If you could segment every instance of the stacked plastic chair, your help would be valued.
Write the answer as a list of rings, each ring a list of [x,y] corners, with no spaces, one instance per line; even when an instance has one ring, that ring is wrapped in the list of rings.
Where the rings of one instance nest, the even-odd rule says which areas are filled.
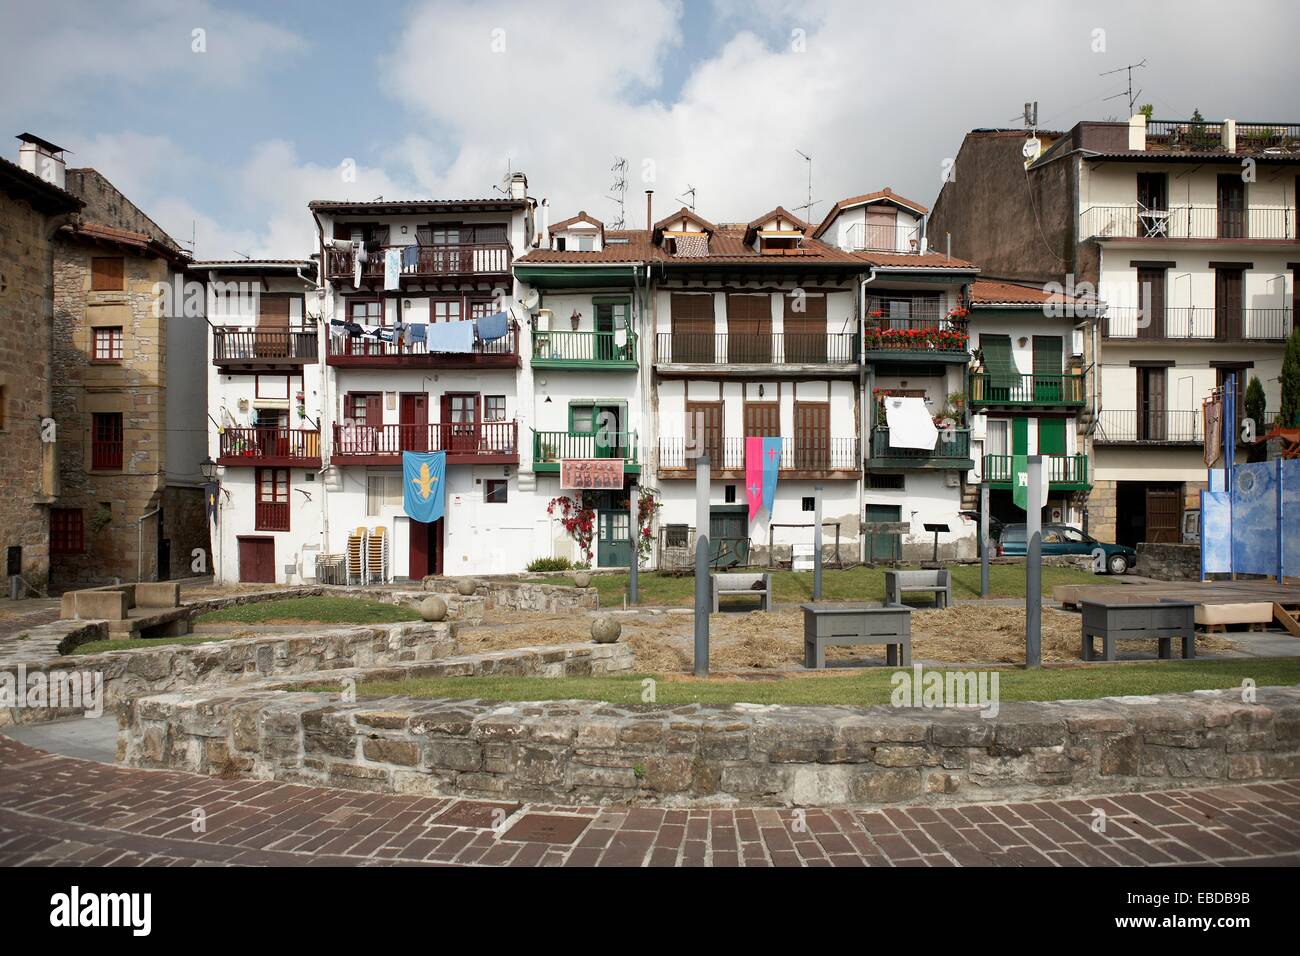
[[[368,533],[366,527],[358,527],[348,536],[346,556],[347,574],[347,581],[349,585],[367,583],[367,545]]]
[[[376,526],[368,535],[366,545],[366,583],[386,583],[388,579],[389,558],[388,539],[384,526]]]

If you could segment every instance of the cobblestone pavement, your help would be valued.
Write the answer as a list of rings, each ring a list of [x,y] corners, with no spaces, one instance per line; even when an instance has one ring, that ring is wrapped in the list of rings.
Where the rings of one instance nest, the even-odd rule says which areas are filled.
[[[0,735],[0,865],[338,865],[429,864],[604,866],[938,866],[971,865],[1028,866],[1226,864],[1300,865],[1300,781],[1139,794],[933,809],[899,807],[876,811],[759,809],[691,810],[541,806],[367,793],[127,768],[45,753]],[[1093,830],[1098,809],[1105,814],[1104,833]]]

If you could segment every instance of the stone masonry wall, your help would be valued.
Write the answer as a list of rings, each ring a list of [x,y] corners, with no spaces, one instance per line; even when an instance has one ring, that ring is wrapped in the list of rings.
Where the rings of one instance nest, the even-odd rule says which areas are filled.
[[[1300,777],[1300,687],[1259,688],[1257,703],[1242,703],[1240,690],[1087,701],[1004,704],[995,719],[960,710],[736,705],[633,708],[578,701],[491,704],[477,701],[397,698],[345,703],[335,694],[226,690],[210,695],[172,694],[134,700],[121,713],[126,760],[132,764],[378,791],[556,803],[597,802],[674,805],[871,805],[901,802],[938,804],[1157,789],[1233,781]]]
[[[1189,580],[1196,581],[1200,579],[1200,549],[1198,545],[1190,544],[1154,544],[1142,542],[1137,545],[1138,560],[1137,564],[1138,572],[1146,577],[1169,581]]]
[[[1088,533],[1099,541],[1112,542],[1116,541],[1117,503],[1116,497],[1117,491],[1116,482],[1111,480],[1094,480],[1092,489],[1087,499],[1088,517]]]
[[[593,587],[579,588],[573,586],[499,581],[479,578],[475,594],[484,599],[486,608],[500,608],[516,610],[532,610],[552,612],[573,609],[594,609],[599,606],[598,593]],[[444,596],[457,593],[458,578],[429,576],[423,579],[422,589]]]

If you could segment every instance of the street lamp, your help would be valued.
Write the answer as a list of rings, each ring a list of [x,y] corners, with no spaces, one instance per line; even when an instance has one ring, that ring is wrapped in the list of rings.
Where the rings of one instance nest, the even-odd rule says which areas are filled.
[[[205,480],[210,482],[215,478],[217,465],[209,455],[200,464],[200,471]]]

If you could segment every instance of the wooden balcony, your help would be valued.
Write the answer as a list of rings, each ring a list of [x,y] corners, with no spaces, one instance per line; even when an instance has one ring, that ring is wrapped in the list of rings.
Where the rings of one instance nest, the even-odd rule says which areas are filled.
[[[873,429],[871,433],[871,445],[868,466],[873,469],[894,469],[969,470],[975,466],[970,454],[970,428],[958,428],[948,432],[940,427],[938,440],[933,450],[912,448],[896,447],[890,443],[890,430],[886,427]]]
[[[637,366],[637,336],[633,333],[623,333],[588,331],[534,331],[532,363],[533,368],[568,368],[586,370],[635,370]]]
[[[271,427],[234,427],[224,429],[220,436],[220,450],[217,464],[229,467],[286,467],[319,468],[321,464],[320,431]]]
[[[763,335],[667,332],[657,334],[655,364],[660,373],[719,375],[733,372],[744,375],[765,374],[788,374],[793,371],[811,375],[841,375],[856,372],[859,365],[859,342],[856,333],[776,333]]]
[[[1026,407],[1043,408],[1082,407],[1085,401],[1085,379],[1084,375],[1036,373],[979,372],[970,374],[971,405],[990,408],[1017,408]]]
[[[293,370],[318,361],[318,338],[316,329],[297,328],[274,330],[239,327],[218,327],[213,329],[213,364],[227,372],[248,371],[252,372],[282,369]]]
[[[858,457],[858,442],[856,437],[829,437],[808,435],[799,438],[783,437],[779,473],[782,478],[855,478],[861,475],[861,462]],[[696,457],[707,452],[711,462],[710,472],[712,478],[745,480],[745,437],[725,437],[716,443],[689,447],[685,438],[660,438],[658,464],[659,478],[694,478]]]
[[[518,464],[517,422],[496,422],[433,423],[420,425],[387,424],[379,426],[334,424],[330,461],[336,464],[391,465],[399,464],[404,451],[422,452],[445,451],[447,464]]]
[[[937,316],[902,319],[876,316],[873,312],[868,314],[864,337],[865,357],[872,362],[935,362],[963,364],[969,361],[969,336],[966,331]]]
[[[520,363],[518,326],[512,322],[509,333],[502,338],[486,342],[476,341],[469,352],[430,351],[425,341],[411,341],[408,334],[398,341],[384,341],[371,336],[353,336],[345,334],[333,327],[327,339],[327,364],[338,367],[369,368],[439,368],[450,369],[517,368]]]
[[[1068,455],[1043,455],[1043,466],[1047,469],[1051,490],[1086,490],[1090,488],[1088,473],[1088,459],[1086,454]],[[983,480],[989,483],[992,488],[1011,489],[1014,475],[1014,455],[990,455],[983,456]]]
[[[290,510],[288,501],[257,501],[255,505],[255,530],[264,531],[290,531]]]
[[[414,249],[403,256],[401,270],[402,279],[423,280],[453,277],[508,276],[511,270],[512,252],[509,242],[436,245],[395,246],[398,250]],[[352,281],[355,276],[353,254],[350,248],[328,247],[324,250],[327,279]],[[386,246],[369,254],[361,272],[362,282],[383,282],[385,274],[385,252]]]
[[[624,460],[624,473],[640,473],[638,436],[636,431],[608,432],[577,434],[560,431],[533,431],[533,449],[534,471],[538,473],[558,473],[562,459],[590,459],[611,458]]]

